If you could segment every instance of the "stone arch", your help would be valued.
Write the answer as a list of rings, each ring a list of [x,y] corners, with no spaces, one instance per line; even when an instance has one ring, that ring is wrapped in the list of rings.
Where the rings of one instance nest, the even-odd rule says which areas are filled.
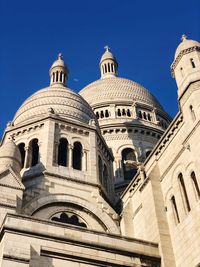
[[[114,234],[120,234],[120,231],[113,219],[102,209],[98,207],[97,203],[93,203],[79,196],[75,196],[66,194],[52,194],[50,195],[44,195],[37,198],[26,204],[23,209],[24,214],[26,214],[30,216],[32,216],[35,212],[48,204],[54,204],[62,202],[65,203],[70,203],[84,208],[87,210],[96,217],[98,221],[102,223],[105,227],[105,231]]]

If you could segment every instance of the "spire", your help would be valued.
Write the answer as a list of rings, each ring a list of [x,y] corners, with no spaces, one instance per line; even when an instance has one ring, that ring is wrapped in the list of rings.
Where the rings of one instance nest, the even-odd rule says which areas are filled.
[[[58,55],[58,59],[54,62],[50,69],[50,85],[53,86],[55,84],[60,84],[64,86],[68,77],[68,73],[69,73],[68,69],[63,60],[62,54],[60,52]]]
[[[110,51],[110,49],[108,45],[107,45],[104,47],[105,51],[101,58],[100,63],[100,67],[101,77],[102,79],[112,77],[116,77],[117,75],[118,64],[116,59]]]

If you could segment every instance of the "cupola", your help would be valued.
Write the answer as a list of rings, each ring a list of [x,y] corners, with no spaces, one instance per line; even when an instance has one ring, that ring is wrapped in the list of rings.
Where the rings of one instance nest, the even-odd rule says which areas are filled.
[[[63,60],[62,55],[63,54],[59,53],[58,58],[52,65],[50,69],[50,85],[52,86],[56,84],[59,84],[65,86],[67,81],[69,72],[68,69]]]
[[[171,69],[172,75],[176,80],[176,81],[178,88],[178,92],[179,100],[189,85],[194,82],[200,79],[200,43],[194,40],[187,39],[187,35],[182,35],[182,41],[177,48],[175,54],[174,60],[171,66]]]
[[[110,51],[110,48],[108,46],[104,46],[105,50],[106,50],[102,56],[100,62],[100,67],[101,77],[102,79],[110,77],[114,77],[117,76],[118,64],[116,59]]]
[[[9,167],[9,166],[13,168],[13,170],[19,173],[22,167],[21,166],[21,155],[19,149],[12,139],[11,137],[8,141],[1,145],[0,150],[0,170]]]

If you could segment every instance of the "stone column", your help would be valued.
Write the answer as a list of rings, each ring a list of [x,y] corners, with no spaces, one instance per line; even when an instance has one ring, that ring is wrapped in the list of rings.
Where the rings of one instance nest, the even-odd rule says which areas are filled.
[[[134,119],[138,119],[136,118],[138,117],[136,108],[137,108],[136,104],[133,104],[132,107],[132,116]]]
[[[58,163],[58,150],[59,142],[55,142],[54,150],[55,148],[54,152],[53,163],[59,164]]]
[[[69,144],[68,147],[69,155],[69,159],[68,164],[69,168],[72,168],[73,164],[72,159],[73,161],[73,146]]]
[[[24,165],[23,168],[28,168],[29,167],[28,156],[29,158],[30,147],[28,146],[26,146],[24,147],[25,153]]]
[[[83,149],[82,158],[82,169],[83,171],[87,171],[87,150]]]

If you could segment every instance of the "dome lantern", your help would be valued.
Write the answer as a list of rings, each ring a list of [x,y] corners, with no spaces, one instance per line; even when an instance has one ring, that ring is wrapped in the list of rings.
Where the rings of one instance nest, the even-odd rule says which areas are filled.
[[[100,67],[101,77],[102,79],[111,77],[115,77],[117,76],[118,64],[116,59],[110,51],[110,49],[107,45],[104,47],[106,51],[104,53],[101,58],[100,63]]]
[[[67,81],[69,72],[68,69],[63,60],[62,55],[63,54],[59,53],[58,58],[53,64],[50,69],[50,85],[53,86],[55,84],[59,84],[65,86]]]

